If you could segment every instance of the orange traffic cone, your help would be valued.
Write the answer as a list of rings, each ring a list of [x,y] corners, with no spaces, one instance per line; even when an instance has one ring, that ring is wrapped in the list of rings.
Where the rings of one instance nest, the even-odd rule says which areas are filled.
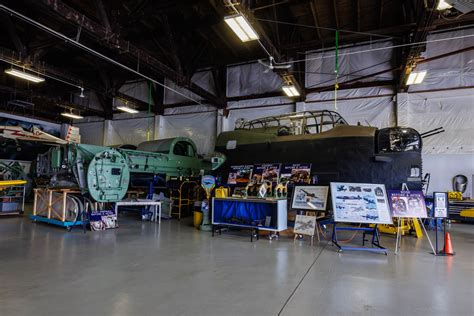
[[[455,253],[452,246],[450,235],[447,231],[445,234],[445,244],[443,249],[441,253],[441,254],[446,255],[455,255]]]

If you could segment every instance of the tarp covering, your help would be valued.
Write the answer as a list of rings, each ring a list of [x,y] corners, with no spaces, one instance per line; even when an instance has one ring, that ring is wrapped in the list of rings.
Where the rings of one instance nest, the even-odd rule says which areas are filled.
[[[191,81],[202,88],[215,95],[215,86],[211,71],[203,71],[195,73],[192,77]],[[171,104],[190,101],[190,100],[168,89],[165,89],[164,94],[164,104]],[[201,100],[202,98],[191,92],[175,84],[173,81],[166,79],[165,84],[171,88],[179,92],[196,100]]]
[[[279,91],[282,85],[282,79],[277,74],[272,71],[265,72],[269,69],[259,63],[252,63],[238,66],[232,66],[227,68],[227,96],[230,97],[264,93],[266,92]]]
[[[150,94],[149,87],[149,85],[147,81],[139,81],[135,82],[125,83],[119,90],[119,92],[121,92],[136,99],[140,100],[144,102],[154,104],[153,99]]]
[[[75,123],[74,126],[79,128],[79,130],[81,137],[81,142],[87,144],[97,145],[102,146],[104,138],[104,121],[98,121],[100,122],[80,123]]]
[[[425,93],[409,93],[407,103],[399,115],[404,115],[403,122],[408,126],[415,128],[420,132],[424,132],[439,127],[444,127],[446,132],[435,136],[424,139],[424,153],[444,153],[448,154],[459,153],[469,153],[474,156],[474,89],[463,89],[450,91]]]
[[[385,41],[353,47],[341,48],[339,51],[339,74],[338,81],[339,83],[362,77],[393,68],[392,59],[393,49],[387,49],[368,51],[367,50],[393,46],[392,41]],[[308,60],[306,62],[306,87],[311,88],[332,85],[335,83],[335,50],[331,50],[323,52],[317,52],[305,55]],[[359,81],[389,80],[393,79],[393,72],[387,72],[382,74],[361,80]],[[360,52],[362,53],[351,54],[355,52]]]
[[[465,52],[456,54],[427,62],[419,64],[414,71],[416,72],[426,70],[427,74],[422,84],[414,85],[410,86],[409,91],[415,91],[439,89],[444,89],[454,87],[470,87],[474,86],[474,50],[470,50]],[[426,59],[456,51],[466,48],[474,46],[474,37],[460,38],[462,39],[433,42],[428,42],[425,54],[422,56]],[[474,28],[449,32],[436,34],[428,36],[427,41],[433,41],[441,39],[471,35],[474,33]]]
[[[106,146],[113,145],[128,144],[137,145],[142,142],[153,138],[154,126],[154,118],[155,117],[151,116],[147,118],[126,119],[106,121],[107,126],[105,144]]]
[[[216,135],[216,112],[209,112],[207,113],[172,115],[161,117],[158,134],[158,139],[169,138],[179,136],[191,138],[196,143],[197,149],[199,154],[205,154],[213,152]]]
[[[337,102],[337,110],[335,110],[335,105],[334,101],[330,102],[326,101],[320,102],[309,102],[298,104],[297,111],[312,110],[329,110],[336,111],[344,117],[349,124],[355,125],[360,122],[363,125],[368,125],[378,127],[380,128],[393,126],[396,124],[396,120],[394,111],[395,105],[393,101],[393,97],[362,98],[347,100],[341,100]]]

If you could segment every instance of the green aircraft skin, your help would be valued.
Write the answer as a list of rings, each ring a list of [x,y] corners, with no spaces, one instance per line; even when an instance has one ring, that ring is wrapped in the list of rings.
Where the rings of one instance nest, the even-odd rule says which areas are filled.
[[[142,173],[166,175],[166,178],[184,176],[199,176],[203,171],[207,172],[218,167],[219,163],[214,165],[198,157],[196,147],[192,140],[182,137],[159,141],[163,146],[157,146],[158,152],[125,149],[83,144],[70,144],[53,148],[47,154],[47,162],[43,162],[38,169],[38,175],[51,177],[60,172],[73,173],[83,194],[89,193],[94,200],[100,202],[114,202],[123,199],[129,187],[131,173]],[[178,146],[180,151],[176,152]]]

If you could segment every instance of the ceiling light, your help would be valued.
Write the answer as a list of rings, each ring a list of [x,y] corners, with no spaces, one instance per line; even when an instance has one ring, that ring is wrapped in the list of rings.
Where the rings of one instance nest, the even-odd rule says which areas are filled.
[[[235,14],[237,15],[227,16],[223,19],[227,24],[241,40],[241,41],[246,42],[260,39],[258,35],[249,23],[245,17],[241,14]]]
[[[284,85],[282,88],[282,89],[287,96],[290,97],[295,97],[300,96],[300,94],[296,87],[293,85]]]
[[[80,98],[84,98],[85,97],[84,92],[84,88],[82,87],[80,88],[81,92],[79,96]]]
[[[406,85],[418,84],[422,83],[427,73],[427,71],[423,71],[419,72],[411,72],[406,82]]]
[[[83,116],[75,114],[71,112],[65,112],[61,113],[62,116],[74,119],[83,119]]]
[[[45,79],[41,77],[33,75],[33,74],[22,71],[15,69],[12,68],[10,69],[5,70],[5,73],[20,78],[36,83],[43,82],[45,81]]]
[[[124,112],[135,114],[140,112],[139,111],[133,108],[126,106],[117,106],[117,109],[121,111],[125,111]]]
[[[438,4],[436,9],[442,11],[440,10],[444,10],[452,8],[452,5],[448,4],[445,0],[439,0]]]

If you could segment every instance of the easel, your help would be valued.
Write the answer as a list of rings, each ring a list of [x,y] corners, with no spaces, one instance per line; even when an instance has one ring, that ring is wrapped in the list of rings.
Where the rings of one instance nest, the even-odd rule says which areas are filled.
[[[337,227],[337,222],[333,222],[332,243],[339,248],[338,252],[341,252],[345,250],[356,251],[365,251],[383,253],[388,256],[388,252],[386,248],[380,245],[380,236],[378,230],[378,225],[376,224],[372,227]],[[372,248],[367,247],[363,247],[341,246],[338,242],[337,231],[363,231],[363,237],[362,246],[364,246],[366,241],[367,241],[364,236],[368,234],[373,236],[371,242]]]
[[[397,232],[395,250],[394,254],[398,254],[400,249],[402,233],[401,235],[401,222],[402,222],[401,218],[398,218]],[[431,241],[425,226],[423,222],[420,217],[416,218],[413,218],[415,228],[418,221],[419,222],[424,231],[425,234],[433,251],[433,253],[436,253],[433,247],[433,245]],[[408,187],[405,182],[404,184],[403,182],[401,191],[409,191]],[[418,236],[418,231],[417,234]]]

